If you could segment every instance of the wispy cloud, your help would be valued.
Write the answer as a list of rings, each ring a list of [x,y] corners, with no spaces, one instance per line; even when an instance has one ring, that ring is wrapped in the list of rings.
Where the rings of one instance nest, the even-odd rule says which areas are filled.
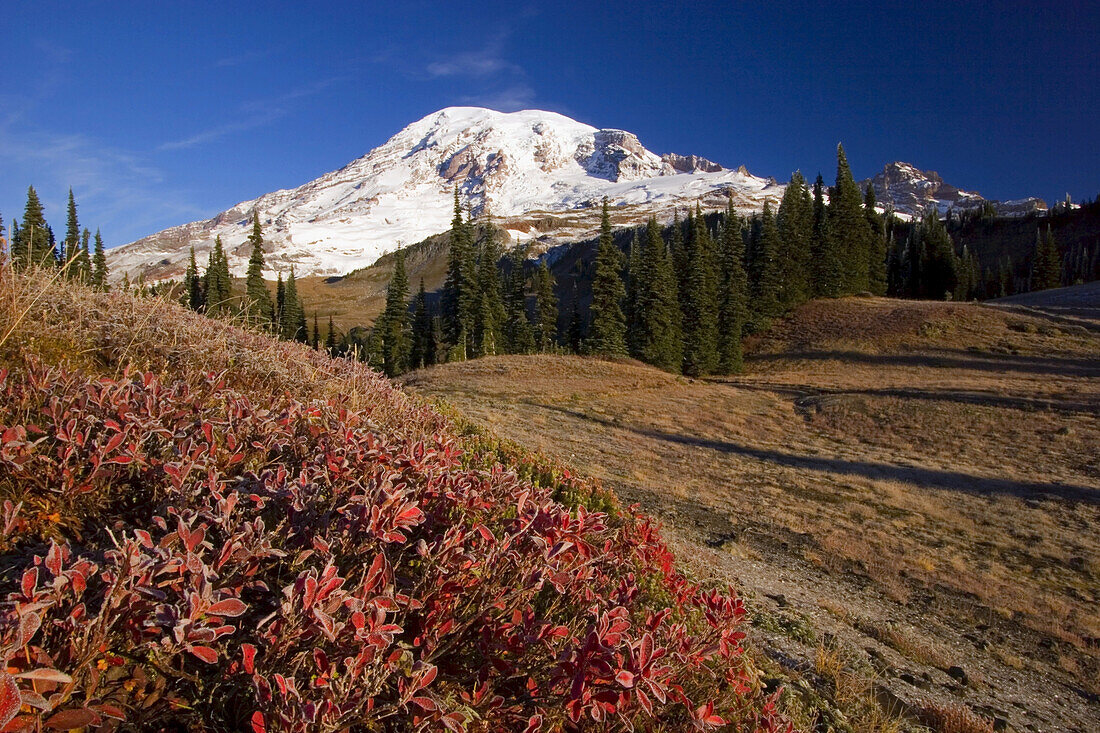
[[[504,112],[510,112],[525,109],[529,109],[533,106],[536,96],[535,90],[525,83],[519,83],[497,90],[493,90],[480,94],[469,95],[460,97],[458,101],[462,104],[486,107]]]
[[[15,125],[0,124],[0,166],[7,170],[34,171],[34,185],[46,197],[45,204],[52,217],[60,216],[65,202],[58,197],[72,186],[82,211],[95,214],[82,217],[83,223],[93,229],[102,226],[109,244],[117,244],[163,227],[166,221],[174,222],[202,217],[208,213],[191,203],[185,195],[166,186],[164,174],[135,153],[106,146],[84,135],[42,131],[26,131]]]
[[[505,58],[504,49],[510,32],[502,30],[493,36],[478,49],[471,51],[462,51],[449,56],[430,61],[423,69],[428,78],[453,77],[460,76],[474,78],[494,77],[506,74],[520,76],[524,74],[522,67]]]
[[[345,77],[337,76],[293,90],[285,94],[270,98],[252,101],[241,104],[237,109],[242,118],[235,121],[214,126],[180,139],[165,142],[158,146],[157,150],[163,152],[190,148],[210,142],[232,134],[262,127],[288,115],[296,108],[290,103],[318,94]]]

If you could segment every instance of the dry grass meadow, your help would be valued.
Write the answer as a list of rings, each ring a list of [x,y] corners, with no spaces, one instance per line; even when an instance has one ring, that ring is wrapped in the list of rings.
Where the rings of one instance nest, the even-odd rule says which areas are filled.
[[[733,378],[690,381],[639,364],[560,356],[500,357],[440,366],[406,376],[414,391],[448,401],[465,416],[521,444],[561,458],[661,519],[680,554],[701,574],[736,582],[752,600],[759,639],[787,674],[840,694],[836,674],[822,675],[821,657],[842,658],[848,675],[870,680],[878,712],[853,709],[848,723],[857,729],[884,730],[961,704],[1001,728],[1086,731],[1100,728],[1100,345],[1100,332],[1043,316],[971,304],[919,303],[868,298],[810,303],[748,346],[746,372]]]

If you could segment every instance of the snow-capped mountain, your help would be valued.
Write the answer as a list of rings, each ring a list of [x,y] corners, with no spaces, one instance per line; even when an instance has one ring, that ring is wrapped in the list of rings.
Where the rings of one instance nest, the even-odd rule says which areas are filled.
[[[883,206],[906,215],[916,215],[934,205],[941,215],[952,209],[963,210],[978,208],[988,202],[980,194],[961,190],[945,182],[935,171],[923,171],[905,162],[895,162],[885,165],[883,170],[872,178],[859,183],[864,190],[869,183],[874,186],[877,201]],[[999,215],[1006,216],[1025,215],[1034,211],[1045,211],[1048,205],[1039,198],[1028,198],[1020,200],[1003,202],[988,201]]]
[[[453,210],[453,189],[457,186],[464,204],[478,217],[487,213],[517,241],[539,240],[542,248],[591,235],[598,227],[598,203],[606,195],[615,209],[615,226],[643,222],[651,213],[670,218],[674,207],[694,206],[700,200],[707,209],[723,207],[729,194],[742,211],[759,210],[767,197],[777,202],[784,190],[775,181],[750,175],[744,168],[730,169],[696,156],[658,155],[646,149],[632,132],[592,127],[556,113],[534,110],[506,113],[471,107],[452,107],[436,112],[406,127],[384,144],[342,168],[292,190],[277,191],[236,205],[211,219],[178,226],[115,249],[107,253],[113,277],[144,275],[149,281],[181,276],[193,244],[201,267],[217,235],[222,238],[234,275],[244,275],[249,253],[245,244],[254,211],[259,213],[267,246],[268,276],[294,266],[298,275],[339,275],[371,264],[383,254],[449,228]]]

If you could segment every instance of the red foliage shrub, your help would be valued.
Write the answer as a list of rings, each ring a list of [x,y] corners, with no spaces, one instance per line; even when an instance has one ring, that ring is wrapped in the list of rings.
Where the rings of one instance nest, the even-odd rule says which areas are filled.
[[[213,375],[197,386],[161,381],[149,373],[113,382],[35,365],[15,373],[0,372],[0,496],[6,497],[0,533],[7,595],[0,609],[0,718],[9,730],[134,727],[152,724],[276,731],[367,729],[575,730],[583,727],[701,729],[731,724],[747,729],[790,730],[770,701],[760,700],[754,672],[742,654],[743,604],[734,594],[698,588],[680,575],[650,521],[623,511],[617,518],[553,502],[551,489],[538,488],[497,464],[486,470],[464,467],[462,453],[445,434],[422,440],[379,434],[364,416],[329,402],[303,403],[286,396],[260,408]],[[377,390],[393,389],[379,377]]]

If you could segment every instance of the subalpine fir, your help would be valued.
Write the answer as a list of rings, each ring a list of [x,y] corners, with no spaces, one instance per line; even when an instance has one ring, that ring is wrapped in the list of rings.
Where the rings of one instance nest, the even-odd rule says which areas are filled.
[[[252,232],[247,240],[251,248],[250,256],[246,273],[246,303],[247,313],[250,321],[257,324],[267,324],[272,321],[273,307],[271,297],[263,277],[263,272],[265,264],[263,248],[263,237],[258,215],[258,212],[254,212]]]
[[[602,204],[601,227],[595,265],[595,273],[592,286],[591,322],[587,342],[589,353],[609,356],[626,354],[626,324],[622,306],[625,290],[621,275],[621,254],[613,240],[608,201],[605,196]]]

